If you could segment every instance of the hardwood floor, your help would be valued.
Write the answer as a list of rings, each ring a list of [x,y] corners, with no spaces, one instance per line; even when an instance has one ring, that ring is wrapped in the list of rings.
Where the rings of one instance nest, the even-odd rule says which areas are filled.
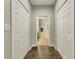
[[[29,51],[27,55],[26,55],[24,59],[62,59],[62,58],[58,52],[59,51],[56,51],[54,47],[42,46],[38,46],[40,47],[34,47],[30,50],[32,51]]]
[[[48,38],[42,37],[40,39],[39,37],[38,45],[48,45]]]

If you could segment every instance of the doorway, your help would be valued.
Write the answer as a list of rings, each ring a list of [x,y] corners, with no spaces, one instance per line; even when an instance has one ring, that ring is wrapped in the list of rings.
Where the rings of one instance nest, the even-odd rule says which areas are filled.
[[[37,16],[36,22],[37,20],[36,25],[37,29],[36,30],[36,38],[37,46],[44,45],[49,45],[49,17],[47,16],[39,16],[38,18]]]

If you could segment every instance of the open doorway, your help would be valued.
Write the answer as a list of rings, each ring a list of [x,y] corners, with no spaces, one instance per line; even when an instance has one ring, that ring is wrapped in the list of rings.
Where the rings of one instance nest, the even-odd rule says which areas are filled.
[[[36,41],[38,46],[43,45],[49,45],[49,17],[47,16],[39,16],[38,18],[37,16],[36,22],[37,20],[36,25],[37,29],[36,30],[36,38],[37,40]]]

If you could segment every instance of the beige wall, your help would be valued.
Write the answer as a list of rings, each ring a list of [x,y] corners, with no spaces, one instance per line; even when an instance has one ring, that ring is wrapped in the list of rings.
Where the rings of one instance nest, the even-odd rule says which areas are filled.
[[[4,59],[11,59],[11,34],[10,29],[11,31],[10,27],[10,23],[11,19],[9,18],[11,18],[10,13],[10,0],[4,0]]]
[[[59,0],[56,2],[55,9],[55,36],[56,44],[55,42],[56,46],[57,50],[58,50],[63,58],[64,59],[74,59],[74,0],[68,0],[63,6],[62,8],[61,6],[61,4],[66,0],[61,1],[63,0]],[[61,7],[61,8],[58,12],[57,10],[59,10],[57,9]]]
[[[55,33],[54,28],[54,15],[53,6],[32,6],[32,44],[35,45],[36,45],[36,17],[41,16],[49,16],[50,18],[50,45],[54,45],[54,31]]]

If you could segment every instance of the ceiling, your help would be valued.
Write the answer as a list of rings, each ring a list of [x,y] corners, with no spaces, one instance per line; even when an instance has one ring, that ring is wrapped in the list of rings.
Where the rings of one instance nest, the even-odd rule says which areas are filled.
[[[32,5],[53,5],[54,4],[56,0],[31,0]]]

